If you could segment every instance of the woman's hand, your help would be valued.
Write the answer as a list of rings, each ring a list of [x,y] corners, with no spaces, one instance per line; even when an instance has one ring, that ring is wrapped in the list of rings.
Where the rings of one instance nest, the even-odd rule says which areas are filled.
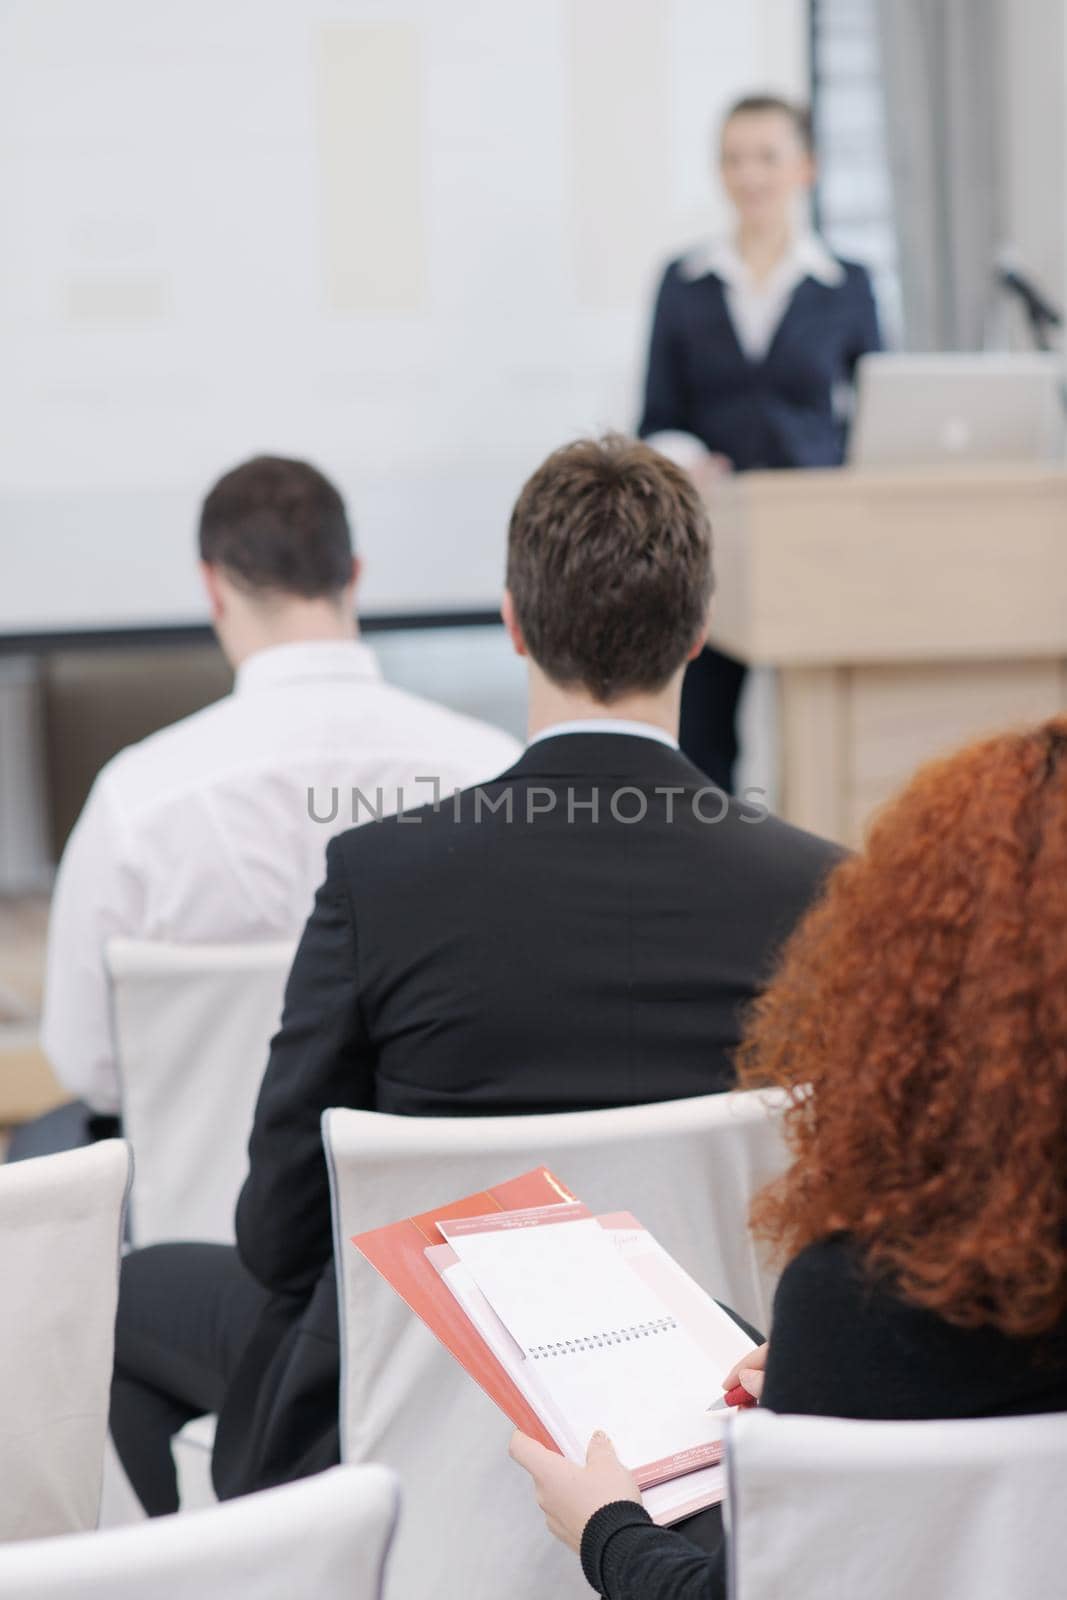
[[[599,1431],[591,1437],[584,1467],[567,1460],[516,1429],[510,1442],[509,1455],[533,1477],[540,1508],[544,1511],[549,1531],[574,1551],[579,1552],[583,1532],[591,1516],[603,1506],[620,1500],[642,1501],[636,1479],[619,1461],[609,1438]]]
[[[765,1343],[754,1350],[749,1352],[734,1365],[722,1381],[724,1392],[741,1385],[757,1402],[761,1396],[769,1344]]]

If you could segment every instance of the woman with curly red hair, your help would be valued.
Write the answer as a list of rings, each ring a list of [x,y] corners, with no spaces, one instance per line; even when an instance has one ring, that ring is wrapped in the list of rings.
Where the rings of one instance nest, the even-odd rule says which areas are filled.
[[[776,1296],[771,1344],[745,1383],[776,1411],[872,1419],[959,1418],[1067,1410],[1067,717],[985,741],[924,769],[873,825],[865,851],[838,866],[822,898],[787,943],[776,978],[756,1006],[740,1058],[741,1085],[784,1084],[792,1093],[786,1128],[795,1159],[787,1174],[757,1199],[752,1225],[788,1259]],[[517,1434],[512,1453],[535,1477],[551,1530],[580,1551],[589,1582],[608,1600],[713,1600],[725,1592],[723,1551],[709,1558],[679,1533],[656,1528],[642,1509],[635,1482],[603,1437],[593,1438],[587,1467],[577,1467]]]

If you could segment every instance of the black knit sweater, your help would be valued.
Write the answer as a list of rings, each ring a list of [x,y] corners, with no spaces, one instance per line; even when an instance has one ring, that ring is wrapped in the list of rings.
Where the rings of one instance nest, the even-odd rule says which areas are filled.
[[[840,1236],[806,1248],[784,1271],[775,1300],[771,1347],[762,1402],[773,1411],[874,1420],[941,1419],[1067,1411],[1067,1323],[1041,1342],[1012,1339],[991,1329],[965,1330],[904,1302],[888,1287],[871,1281],[849,1240]],[[726,1552],[722,1546],[709,1557],[679,1532],[658,1528],[636,1502],[616,1502],[597,1511],[584,1529],[581,1550],[583,1568],[593,1588],[607,1600],[722,1600],[726,1593]]]

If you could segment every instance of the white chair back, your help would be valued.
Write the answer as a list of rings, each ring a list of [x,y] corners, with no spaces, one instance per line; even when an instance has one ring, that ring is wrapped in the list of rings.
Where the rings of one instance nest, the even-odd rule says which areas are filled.
[[[289,1600],[305,1596],[320,1600],[380,1600],[385,1564],[398,1516],[399,1490],[395,1475],[376,1465],[357,1468],[341,1467],[288,1486],[249,1496],[210,1509],[68,1539],[35,1542],[0,1551],[0,1600]]]
[[[110,1140],[82,1149],[0,1167],[0,1541],[28,1539],[95,1528],[99,1510],[111,1380],[120,1250],[131,1167],[129,1147],[121,1140]]]
[[[508,1422],[350,1243],[351,1236],[489,1187],[543,1164],[595,1211],[631,1209],[702,1285],[760,1325],[765,1325],[773,1285],[752,1247],[745,1220],[751,1194],[786,1166],[780,1123],[781,1095],[732,1094],[640,1107],[572,1114],[501,1118],[417,1119],[333,1109],[323,1119],[332,1184],[342,1338],[342,1455],[346,1461],[382,1460],[400,1472],[410,1517],[394,1556],[390,1593],[394,1600],[454,1600],[457,1595],[503,1595],[513,1600],[578,1600],[589,1592],[573,1558],[547,1538],[531,1510],[528,1481],[505,1459]]]
[[[123,1130],[133,1146],[137,1177],[131,1203],[131,1239],[137,1247],[177,1238],[233,1243],[235,1202],[247,1170],[247,1142],[272,1036],[278,1026],[284,989],[295,947],[291,941],[238,946],[214,945],[189,946],[114,939],[107,948],[121,1089]]]
[[[1067,1414],[942,1422],[865,1422],[777,1415],[760,1410],[738,1416],[731,1425],[728,1448],[730,1593],[733,1600],[832,1600],[836,1596],[872,1600],[1024,1600],[1061,1600],[1067,1571],[1067,1526],[1063,1514],[1067,1477]]]

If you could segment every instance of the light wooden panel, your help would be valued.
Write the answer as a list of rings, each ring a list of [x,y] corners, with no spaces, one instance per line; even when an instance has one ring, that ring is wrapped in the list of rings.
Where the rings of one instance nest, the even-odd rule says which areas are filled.
[[[331,310],[343,313],[417,309],[424,302],[427,276],[424,207],[421,65],[419,35],[414,25],[399,23],[333,24],[322,27],[317,44],[317,106],[323,248],[327,303]]]
[[[717,598],[712,635],[722,646],[754,663],[801,663],[1056,657],[1067,654],[1067,473],[1060,468],[1020,466],[751,474],[725,486],[710,503],[723,579]]]
[[[874,813],[902,790],[920,766],[973,740],[1011,728],[1035,724],[1067,709],[1067,662],[1053,658],[1030,661],[996,661],[843,667],[788,667],[781,671],[779,684],[782,815],[795,824],[854,847],[859,845]]]
[[[46,1112],[70,1097],[55,1078],[38,1045],[38,1020],[44,972],[48,903],[44,896],[0,897],[0,1130]]]
[[[69,1093],[58,1083],[36,1041],[36,1029],[0,1025],[0,1128],[10,1127],[39,1116],[70,1099]]]
[[[862,668],[852,670],[846,712],[846,741],[851,754],[844,809],[847,837],[858,839],[872,812],[894,796],[924,762],[948,754],[969,741],[1010,728],[1040,722],[1064,709],[1062,663],[1052,659],[1027,662],[1014,661]]]
[[[848,740],[848,673],[841,669],[825,668],[791,668],[780,675],[780,713],[782,814],[795,825],[833,839],[842,840],[849,829],[848,794],[850,763]]]

